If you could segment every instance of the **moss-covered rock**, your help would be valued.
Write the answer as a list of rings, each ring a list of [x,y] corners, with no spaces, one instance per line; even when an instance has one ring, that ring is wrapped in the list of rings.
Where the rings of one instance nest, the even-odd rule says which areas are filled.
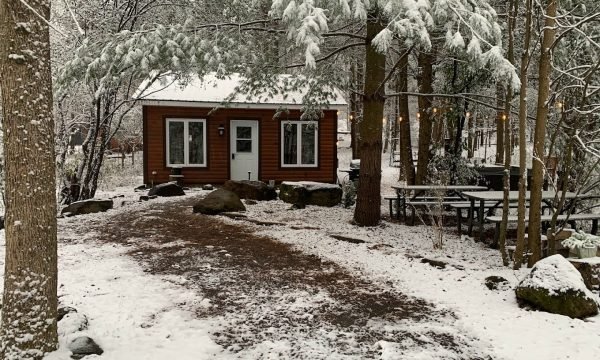
[[[587,289],[580,274],[571,263],[560,255],[554,255],[538,262],[531,271],[519,284],[515,290],[517,298],[529,304],[535,308],[544,311],[576,318],[582,318],[598,315],[598,303],[595,295]]]

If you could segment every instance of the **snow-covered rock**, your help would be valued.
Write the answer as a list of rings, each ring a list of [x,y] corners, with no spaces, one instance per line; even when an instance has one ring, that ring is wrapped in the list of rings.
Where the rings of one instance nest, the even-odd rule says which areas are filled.
[[[599,314],[597,297],[587,289],[580,274],[574,266],[561,255],[554,255],[538,262],[531,271],[519,284],[515,290],[517,298],[530,304],[537,309],[552,313],[564,315],[574,318],[583,318]]]
[[[81,336],[76,338],[71,342],[69,343],[68,348],[72,353],[71,358],[76,359],[80,359],[88,355],[102,355],[104,351],[93,339],[87,336]]]
[[[259,181],[250,181],[246,180],[238,181],[230,180],[225,182],[223,188],[230,191],[234,192],[241,199],[249,199],[262,201],[265,200],[274,200],[277,198],[277,194],[274,188],[270,187],[266,183]]]
[[[71,203],[66,207],[62,209],[61,214],[70,216],[88,214],[92,213],[103,212],[113,208],[113,200],[107,199],[108,200],[94,199],[89,199]]]
[[[152,196],[154,195],[164,197],[177,196],[181,196],[185,195],[183,188],[175,183],[162,183],[164,184],[159,184],[150,189],[147,196]]]
[[[193,207],[193,213],[200,213],[210,215],[215,215],[224,212],[230,212],[245,211],[246,209],[236,194],[230,191],[223,189],[219,189],[212,192],[204,198],[199,200]]]
[[[299,182],[281,182],[279,198],[285,202],[291,203],[299,207],[303,207],[306,205],[312,205],[332,207],[339,204],[341,201],[343,191],[338,185],[332,184],[304,181]]]
[[[82,331],[87,329],[89,324],[87,317],[83,314],[76,312],[72,312],[65,315],[58,323],[58,335],[63,337],[76,332]]]

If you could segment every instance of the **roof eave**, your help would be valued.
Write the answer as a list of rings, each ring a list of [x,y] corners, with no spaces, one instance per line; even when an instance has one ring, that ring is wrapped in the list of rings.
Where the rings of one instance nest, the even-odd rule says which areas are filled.
[[[244,103],[234,102],[225,104],[217,102],[187,101],[175,100],[138,99],[138,102],[143,105],[150,106],[188,107],[209,108],[221,108],[228,109],[226,108],[245,109],[269,109],[276,110],[282,108],[293,110],[301,110],[304,105],[300,104],[289,104],[267,103]],[[329,104],[328,107],[322,110],[347,110],[347,104]]]

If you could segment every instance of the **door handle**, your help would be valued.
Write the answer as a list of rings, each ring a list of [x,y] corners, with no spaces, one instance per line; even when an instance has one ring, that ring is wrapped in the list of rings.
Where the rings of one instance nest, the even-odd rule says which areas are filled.
[[[232,159],[235,159],[235,153],[232,153]]]

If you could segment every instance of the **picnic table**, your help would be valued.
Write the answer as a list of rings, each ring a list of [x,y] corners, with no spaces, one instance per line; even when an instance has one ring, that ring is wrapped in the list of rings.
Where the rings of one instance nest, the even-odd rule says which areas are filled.
[[[442,202],[446,203],[454,201],[464,201],[468,199],[462,193],[468,191],[475,192],[488,190],[486,186],[470,185],[437,185],[432,184],[428,185],[397,185],[392,187],[396,192],[396,196],[386,198],[390,203],[390,214],[392,217],[393,209],[392,202],[395,200],[398,206],[398,210],[395,218],[400,219],[400,212],[402,211],[405,220],[406,218],[406,206],[409,204],[426,204],[428,200],[436,200],[440,196],[435,193],[443,192]],[[429,196],[433,193],[433,197]]]
[[[504,191],[466,191],[461,194],[470,200],[470,205],[468,219],[468,235],[472,236],[472,229],[475,224],[473,222],[473,217],[474,211],[477,211],[477,224],[479,228],[479,236],[480,242],[483,238],[484,218],[485,209],[490,214],[501,205],[503,204],[504,198]],[[555,191],[542,191],[542,200],[549,208],[553,208],[552,200],[554,200],[557,194]],[[580,194],[573,192],[566,192],[564,195],[566,200],[584,199],[588,197],[588,194]],[[509,202],[516,202],[519,198],[519,191],[510,191],[508,198]],[[525,200],[528,202],[531,197],[531,191],[526,192]],[[563,195],[562,193],[558,193],[559,197]],[[489,206],[491,202],[493,205]]]

